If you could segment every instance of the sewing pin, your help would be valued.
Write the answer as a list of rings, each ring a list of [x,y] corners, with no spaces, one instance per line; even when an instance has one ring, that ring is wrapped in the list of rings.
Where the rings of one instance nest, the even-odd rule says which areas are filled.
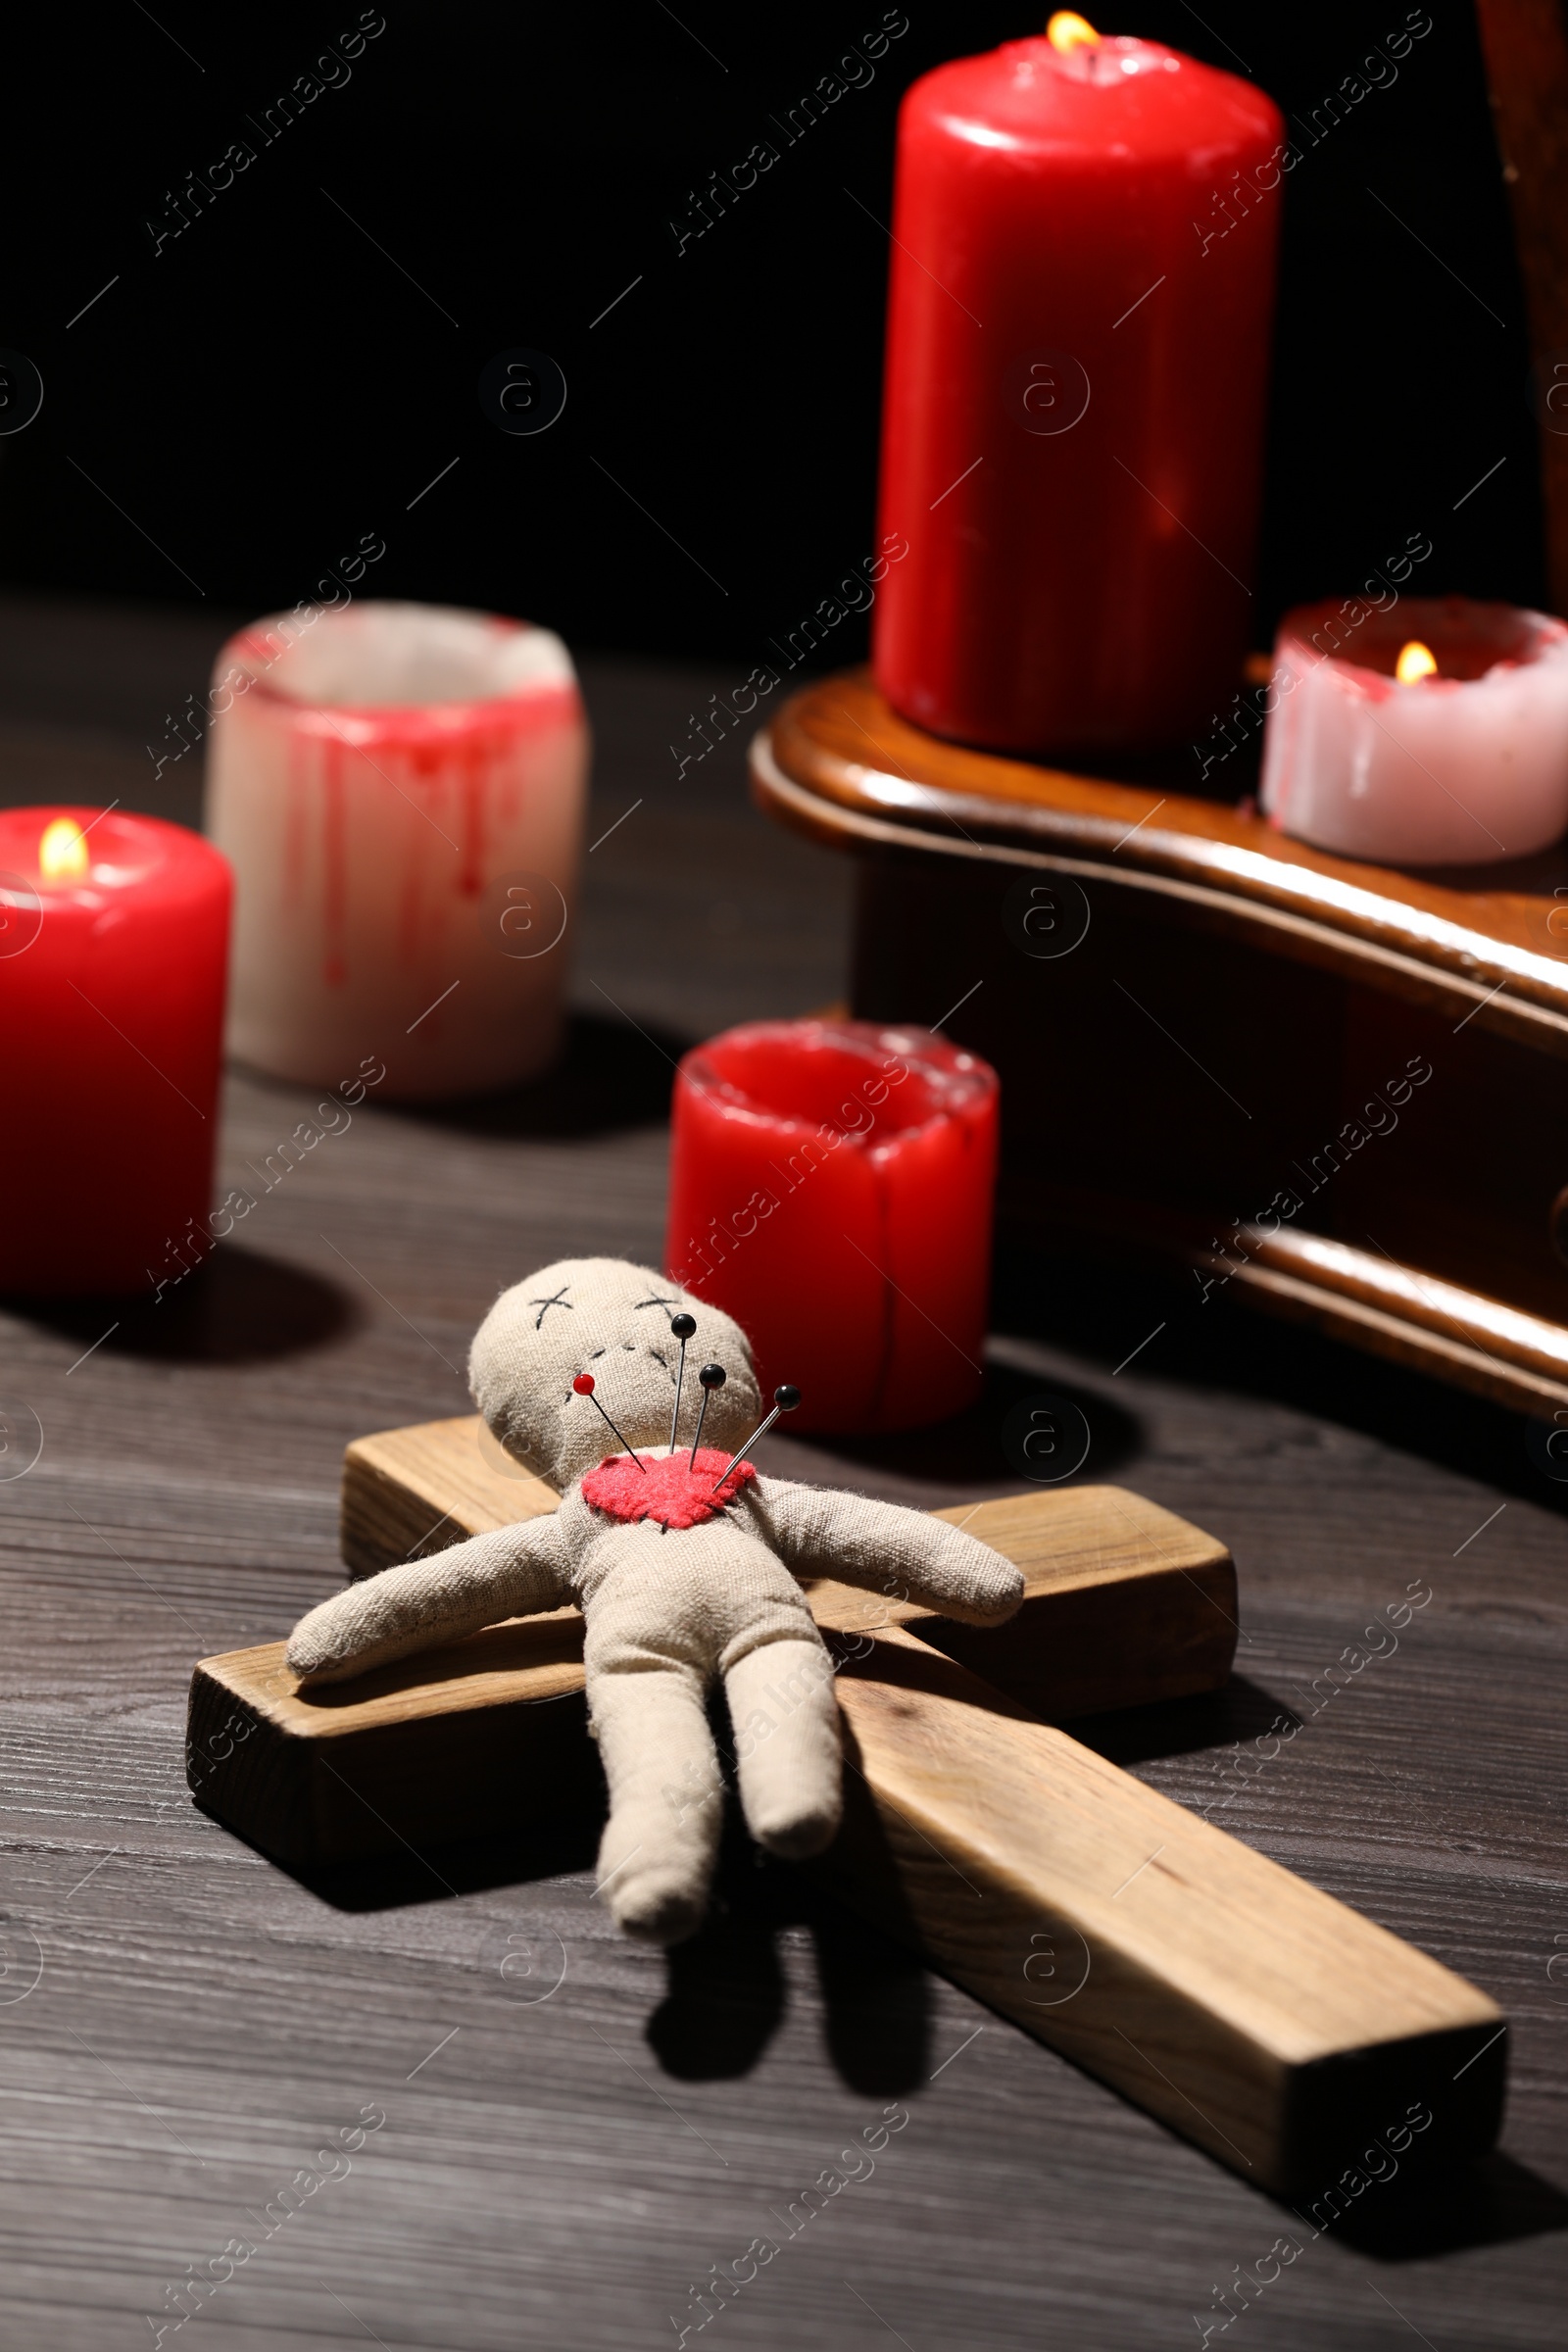
[[[584,1372],[574,1376],[572,1386],[575,1394],[586,1396],[592,1401],[613,1433],[620,1445],[646,1475],[647,1467],[616,1426],[595,1394],[595,1380],[591,1374]]]
[[[711,1395],[724,1386],[727,1377],[723,1366],[716,1363],[710,1363],[702,1367],[699,1376],[704,1395],[689,1463],[689,1470],[694,1471],[706,1414]]]
[[[800,1389],[788,1384],[784,1384],[775,1389],[773,1396],[773,1409],[731,1459],[710,1493],[716,1492],[734,1468],[781,1415],[795,1409],[801,1400]]]
[[[678,1421],[683,1386],[686,1344],[696,1331],[696,1319],[688,1312],[682,1311],[671,1317],[670,1332],[680,1343],[680,1352],[676,1391],[670,1426],[669,1452],[673,1454],[676,1443]]]

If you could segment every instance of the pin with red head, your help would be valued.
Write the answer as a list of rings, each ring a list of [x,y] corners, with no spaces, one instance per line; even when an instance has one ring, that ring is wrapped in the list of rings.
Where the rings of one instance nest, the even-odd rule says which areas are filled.
[[[605,1420],[619,1444],[646,1475],[648,1467],[620,1432],[596,1395],[596,1385],[593,1375],[583,1371],[573,1378],[572,1387],[575,1394],[589,1398]]]

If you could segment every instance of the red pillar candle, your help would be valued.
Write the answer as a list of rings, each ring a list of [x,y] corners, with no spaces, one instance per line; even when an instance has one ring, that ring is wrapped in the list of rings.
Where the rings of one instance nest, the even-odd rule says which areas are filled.
[[[198,835],[167,822],[113,810],[29,808],[0,811],[0,1035],[3,1039],[7,1132],[0,1159],[0,1292],[47,1295],[149,1292],[202,1255],[208,1247],[231,887],[227,861]]]
[[[803,1400],[792,1427],[866,1431],[921,1426],[958,1411],[978,1396],[986,1320],[998,1127],[999,1082],[989,1065],[928,1031],[852,1022],[754,1023],[728,1031],[685,1055],[675,1080],[666,1271],[739,1320],[755,1347],[763,1395],[784,1380],[799,1386]]]
[[[911,86],[900,113],[882,447],[881,530],[906,538],[910,554],[890,571],[874,614],[874,666],[880,688],[899,712],[938,733],[999,750],[1104,753],[1152,749],[1187,738],[1232,694],[1247,645],[1281,175],[1290,163],[1279,110],[1255,87],[1149,41],[1099,36],[1070,28],[942,66]]]

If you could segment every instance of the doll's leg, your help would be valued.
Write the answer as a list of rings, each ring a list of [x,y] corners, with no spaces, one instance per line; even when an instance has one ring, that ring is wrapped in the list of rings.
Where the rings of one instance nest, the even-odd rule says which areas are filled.
[[[839,1718],[830,1660],[818,1640],[785,1639],[758,1646],[729,1669],[725,1678],[743,1808],[752,1835],[769,1851],[788,1858],[802,1858],[822,1851],[836,1834],[842,1811],[842,1756]]]
[[[621,1931],[663,1945],[681,1941],[697,1930],[705,1913],[722,1818],[723,1787],[705,1710],[702,1677],[691,1667],[673,1663],[630,1669],[600,1668],[589,1681],[592,1715],[610,1792],[610,1817],[601,1843],[598,1872],[602,1895]]]

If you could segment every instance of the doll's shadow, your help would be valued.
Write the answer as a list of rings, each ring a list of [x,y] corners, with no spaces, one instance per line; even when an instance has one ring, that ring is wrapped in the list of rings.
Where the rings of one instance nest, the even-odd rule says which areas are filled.
[[[666,2073],[685,2081],[728,2079],[748,2074],[759,2061],[783,2018],[788,1994],[779,1946],[806,1932],[813,1942],[828,2054],[841,2081],[867,2095],[898,2093],[929,2074],[929,1979],[920,1959],[848,1913],[804,1873],[771,1861],[750,1842],[733,1802],[729,1809],[709,1920],[696,1936],[666,1953],[667,1992],[646,2028],[649,2043]]]
[[[665,2073],[689,2081],[740,2078],[756,2066],[782,2021],[789,1993],[779,1948],[809,1937],[814,1947],[828,2056],[843,2082],[860,2092],[893,2095],[928,2075],[929,1979],[921,1959],[843,1908],[808,1872],[769,1859],[750,1840],[731,1788],[708,1921],[696,1936],[665,1953],[666,1992],[646,2026],[647,2039]],[[279,1865],[310,1892],[338,1912],[368,1914],[463,1896],[498,1893],[565,1877],[592,1880],[604,1820],[604,1792],[597,1771],[589,1772],[573,1795],[565,1787],[553,1800],[550,1817],[523,1836],[480,1838],[425,1854],[405,1838],[395,1853],[318,1866]],[[860,1821],[861,1851],[879,1884],[889,1879],[874,1821]],[[848,1802],[864,1806],[858,1785],[846,1790]]]

